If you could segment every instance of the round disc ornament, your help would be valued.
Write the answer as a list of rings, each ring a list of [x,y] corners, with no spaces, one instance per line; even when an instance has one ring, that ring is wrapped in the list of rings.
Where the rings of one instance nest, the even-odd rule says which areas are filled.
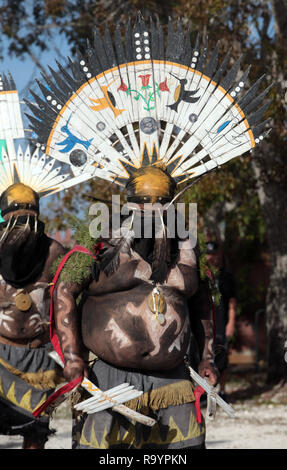
[[[15,296],[15,304],[17,308],[21,311],[25,311],[29,310],[32,304],[32,300],[29,294],[24,292],[21,292]]]

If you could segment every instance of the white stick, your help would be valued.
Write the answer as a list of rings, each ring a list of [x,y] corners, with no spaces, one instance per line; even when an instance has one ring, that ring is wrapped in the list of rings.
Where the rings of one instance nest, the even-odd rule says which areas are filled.
[[[85,410],[88,414],[93,413],[101,411],[110,407],[114,408],[113,407],[123,403],[134,398],[136,398],[142,394],[141,392],[137,392],[132,395],[128,394],[118,398],[115,402],[114,399],[112,402],[108,401],[106,401],[95,406],[89,407]]]
[[[156,422],[154,419],[144,415],[131,409],[120,403],[112,406],[112,410],[117,412],[129,418],[129,419],[134,420],[142,424],[152,427]],[[92,399],[96,395],[100,395],[106,393],[103,392],[90,381],[85,377],[80,385],[93,395]],[[48,356],[52,357],[61,367],[64,367],[64,364],[59,356],[56,351],[51,351]],[[120,385],[108,390],[107,392],[111,393],[115,392],[116,389],[119,390],[130,385],[128,383],[124,383]],[[83,405],[87,401],[91,399],[82,402],[78,405]],[[139,394],[138,396],[144,392],[138,392]],[[125,401],[129,401],[129,398],[124,400]]]
[[[130,384],[122,384],[109,390],[105,392],[109,397],[110,395],[110,394],[114,393],[118,390],[120,390],[125,388]],[[86,400],[85,401],[86,405],[87,404],[95,402],[95,400],[101,396],[101,392],[96,392],[92,397]],[[81,402],[82,403],[77,404],[77,409],[81,409],[81,404],[85,402]]]
[[[227,414],[233,418],[235,418],[235,412],[233,408],[227,403],[216,393],[215,392],[212,386],[189,366],[188,366],[190,373],[190,374],[194,381],[200,385],[206,392],[207,394],[212,396],[216,402]]]
[[[77,404],[77,409],[80,409],[80,405],[82,405],[82,403],[85,403],[85,406],[94,407],[97,405],[101,405],[104,401],[108,401],[112,402],[117,403],[118,399],[124,395],[128,394],[128,396],[132,396],[136,391],[133,386],[129,387],[126,387],[116,393],[110,393],[110,390],[106,392],[100,392],[96,395],[91,398],[90,398],[84,402]],[[142,391],[138,393],[142,394]]]

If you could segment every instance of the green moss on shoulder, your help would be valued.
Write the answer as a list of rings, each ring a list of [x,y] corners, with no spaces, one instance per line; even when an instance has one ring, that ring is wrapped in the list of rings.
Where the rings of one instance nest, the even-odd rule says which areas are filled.
[[[59,278],[61,281],[66,283],[71,282],[81,284],[91,273],[91,266],[94,259],[88,254],[76,252],[69,257],[62,270]],[[75,230],[74,237],[75,243],[84,247],[93,253],[96,240],[91,237],[89,231],[89,225],[80,220],[75,217],[70,217],[69,221],[73,230]],[[54,262],[51,269],[52,275],[54,276],[60,263],[64,257],[64,255],[60,255]]]

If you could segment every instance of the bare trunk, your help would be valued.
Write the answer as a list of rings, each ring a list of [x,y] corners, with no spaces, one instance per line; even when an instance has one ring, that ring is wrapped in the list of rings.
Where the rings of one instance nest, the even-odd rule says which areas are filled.
[[[286,179],[286,171],[283,172],[285,166],[283,160],[284,156],[282,150],[279,154],[278,148],[271,144],[267,144],[264,148],[264,153],[254,155],[253,164],[254,169],[259,185],[258,191],[260,200],[265,218],[270,257],[270,281],[266,298],[267,332],[268,330],[268,383],[276,383],[283,379],[287,380],[287,362],[286,362],[284,346],[287,339],[287,202]],[[273,173],[271,168],[280,168],[282,164],[282,172]],[[261,178],[263,174],[265,178]]]

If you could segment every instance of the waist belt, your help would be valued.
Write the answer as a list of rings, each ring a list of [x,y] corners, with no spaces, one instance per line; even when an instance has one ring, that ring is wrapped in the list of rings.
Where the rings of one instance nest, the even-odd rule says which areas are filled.
[[[7,338],[0,335],[0,343],[5,344],[7,344],[13,346],[28,347],[26,348],[34,349],[39,347],[49,342],[50,340],[49,333],[48,329],[36,337],[32,338],[14,339]]]

